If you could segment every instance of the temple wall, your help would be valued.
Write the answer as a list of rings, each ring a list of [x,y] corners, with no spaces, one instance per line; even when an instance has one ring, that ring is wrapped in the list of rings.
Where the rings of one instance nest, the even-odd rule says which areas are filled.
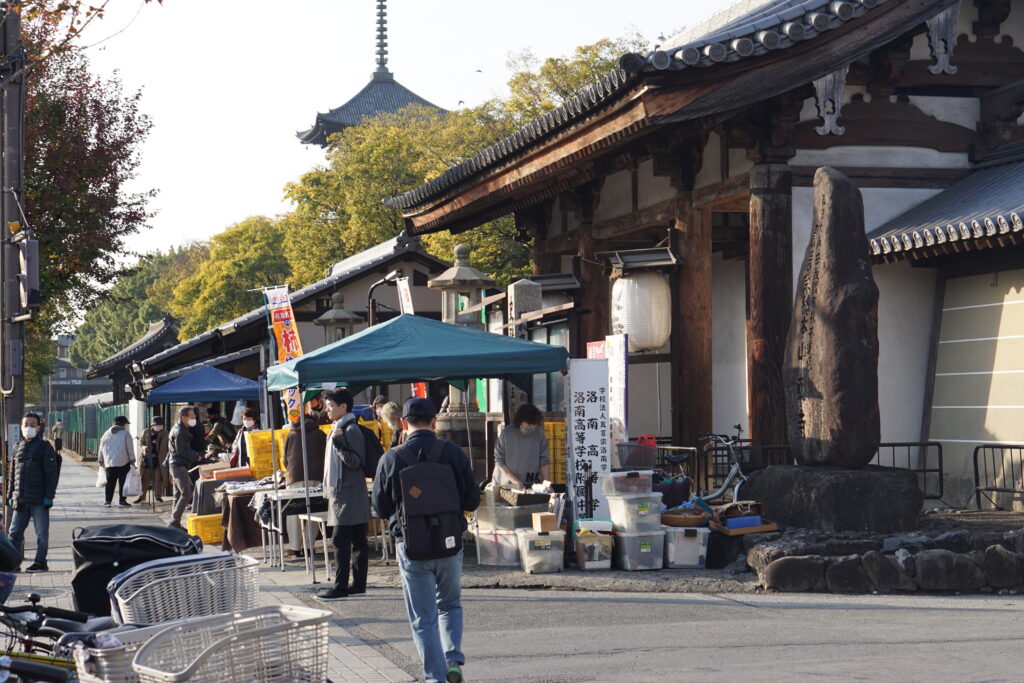
[[[746,326],[746,260],[724,260],[720,254],[715,254],[712,259],[712,429],[718,433],[733,433],[732,426],[738,422],[744,426],[745,434],[749,432],[747,393]]]

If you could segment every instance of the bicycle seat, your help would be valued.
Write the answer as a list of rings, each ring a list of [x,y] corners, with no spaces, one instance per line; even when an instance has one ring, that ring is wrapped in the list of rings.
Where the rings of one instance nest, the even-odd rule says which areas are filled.
[[[117,626],[116,622],[109,616],[91,617],[84,623],[71,620],[49,617],[45,618],[41,625],[41,628],[48,628],[60,631],[64,633],[92,633],[111,629]]]
[[[685,452],[675,455],[665,454],[663,457],[665,461],[671,464],[678,464],[690,458],[693,454],[690,452]]]

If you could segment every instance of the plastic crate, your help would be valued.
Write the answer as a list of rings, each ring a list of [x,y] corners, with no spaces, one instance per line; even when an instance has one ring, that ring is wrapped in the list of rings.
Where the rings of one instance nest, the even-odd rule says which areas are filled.
[[[552,484],[567,484],[567,476],[566,435],[565,421],[544,421],[544,432],[549,444],[550,473]]]
[[[208,515],[199,515],[191,513],[186,516],[186,524],[187,532],[191,535],[200,537],[205,545],[211,545],[216,546],[222,542],[224,534],[224,528],[222,524],[222,516],[220,513]]]
[[[243,681],[247,683],[296,682],[322,683],[327,681],[329,629],[332,612],[308,608],[280,605],[209,617],[187,622],[165,629],[145,643],[135,655],[133,667],[141,683],[167,683],[187,681],[222,683],[229,681]]]

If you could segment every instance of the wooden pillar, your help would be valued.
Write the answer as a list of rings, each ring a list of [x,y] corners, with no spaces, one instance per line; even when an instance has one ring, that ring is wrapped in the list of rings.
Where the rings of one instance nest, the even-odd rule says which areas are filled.
[[[597,262],[595,254],[605,248],[606,243],[593,238],[591,226],[587,225],[579,228],[577,257],[578,270],[577,274],[582,284],[578,301],[579,312],[578,319],[578,331],[575,357],[586,357],[586,346],[588,342],[603,340],[610,331],[610,281],[604,265]]]
[[[747,279],[747,332],[749,436],[756,444],[787,444],[787,437],[782,374],[786,341],[793,305],[792,262],[792,173],[787,164],[756,164],[750,171],[749,244]]]
[[[674,306],[670,346],[672,363],[672,385],[673,445],[698,446],[701,438],[712,430],[712,378],[711,217],[708,211],[693,208],[688,200],[681,202],[673,233],[674,251],[681,262],[672,278]]]
[[[562,272],[561,263],[561,255],[556,253],[550,253],[547,249],[546,239],[542,237],[536,237],[533,245],[532,272],[533,275],[557,274]]]

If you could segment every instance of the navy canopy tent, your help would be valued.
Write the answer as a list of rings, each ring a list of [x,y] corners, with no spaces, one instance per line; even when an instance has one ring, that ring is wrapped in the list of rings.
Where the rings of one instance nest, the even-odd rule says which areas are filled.
[[[197,369],[152,390],[147,394],[147,404],[159,404],[193,402],[214,402],[238,400],[259,400],[259,383],[209,366],[205,366]]]
[[[519,376],[566,370],[568,352],[563,348],[496,334],[464,326],[445,323],[413,315],[402,315],[389,321],[366,329],[354,335],[267,370],[268,390],[278,391],[298,386],[310,388],[331,382],[356,389],[375,384],[391,384],[427,381],[443,381],[463,388],[467,380],[486,378]]]

